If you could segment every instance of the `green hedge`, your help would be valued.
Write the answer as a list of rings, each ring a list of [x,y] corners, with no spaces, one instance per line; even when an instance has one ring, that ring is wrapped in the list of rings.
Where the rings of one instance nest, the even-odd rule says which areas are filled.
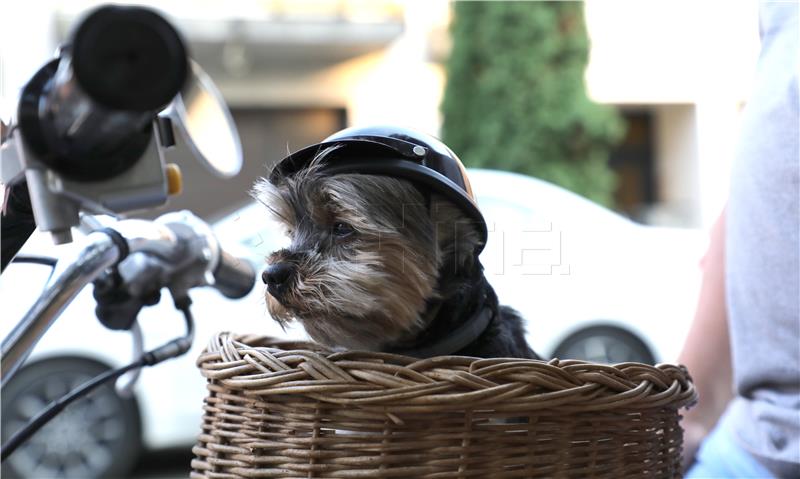
[[[451,28],[453,46],[447,65],[447,83],[442,106],[443,119],[442,138],[467,165],[515,171],[553,182],[603,204],[611,205],[616,176],[608,166],[608,153],[624,132],[624,124],[615,109],[591,102],[587,97],[584,84],[584,72],[588,59],[589,44],[584,22],[582,2],[454,2],[454,18]]]

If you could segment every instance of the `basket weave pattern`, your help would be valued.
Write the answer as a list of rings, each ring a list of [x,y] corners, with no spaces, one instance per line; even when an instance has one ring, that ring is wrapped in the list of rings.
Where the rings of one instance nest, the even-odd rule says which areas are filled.
[[[283,341],[257,336],[234,336],[224,333],[216,336],[197,363],[209,383],[201,434],[194,450],[191,478],[499,478],[582,477],[612,478],[633,477],[673,478],[679,476],[682,439],[678,409],[696,401],[696,392],[684,367],[627,363],[610,366],[571,360],[552,360],[482,359],[448,356],[422,360],[384,353],[328,351],[315,344]]]

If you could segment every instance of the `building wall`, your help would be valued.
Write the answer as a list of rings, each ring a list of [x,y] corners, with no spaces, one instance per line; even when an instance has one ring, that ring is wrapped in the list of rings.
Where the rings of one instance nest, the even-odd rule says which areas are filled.
[[[690,1],[591,0],[586,2],[586,18],[592,46],[586,77],[588,93],[595,101],[615,105],[647,105],[656,115],[656,159],[660,196],[649,220],[656,223],[708,227],[718,215],[727,197],[730,165],[738,134],[739,114],[749,95],[759,47],[757,14],[758,4],[752,0],[727,2],[720,0]]]

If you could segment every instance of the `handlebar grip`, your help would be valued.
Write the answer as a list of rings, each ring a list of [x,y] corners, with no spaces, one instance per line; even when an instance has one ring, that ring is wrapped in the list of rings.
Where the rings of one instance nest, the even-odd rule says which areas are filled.
[[[72,43],[73,68],[77,81],[93,100],[113,110],[138,111],[146,112],[159,110],[169,103],[184,85],[189,71],[187,49],[181,35],[168,21],[155,11],[145,7],[107,5],[96,9],[85,18],[74,33]]]
[[[214,287],[218,290],[225,296],[232,299],[238,299],[247,295],[254,288],[256,274],[254,269],[248,260],[235,257],[221,250],[218,266],[214,272],[214,276],[216,281]]]

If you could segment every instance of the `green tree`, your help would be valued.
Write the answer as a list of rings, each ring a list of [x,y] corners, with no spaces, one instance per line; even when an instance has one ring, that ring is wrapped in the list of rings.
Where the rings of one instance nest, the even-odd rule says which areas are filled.
[[[624,132],[624,124],[616,111],[606,106],[595,104],[588,99],[584,84],[584,72],[588,59],[589,44],[583,17],[583,4],[578,2],[463,2],[454,3],[454,18],[451,28],[453,46],[447,65],[447,82],[442,107],[443,117],[442,138],[468,165],[515,171],[550,181],[606,205],[612,204],[615,176],[608,166],[608,153]]]

